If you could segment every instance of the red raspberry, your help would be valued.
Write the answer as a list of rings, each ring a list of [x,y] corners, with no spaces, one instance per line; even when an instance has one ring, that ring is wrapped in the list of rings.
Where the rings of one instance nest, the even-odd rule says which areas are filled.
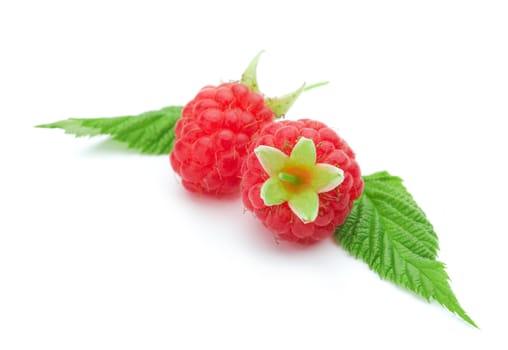
[[[216,194],[228,194],[238,190],[240,182],[240,172],[241,166],[247,153],[249,143],[254,134],[274,119],[274,114],[271,109],[266,106],[262,95],[252,91],[245,85],[240,83],[224,83],[218,86],[208,86],[201,89],[197,96],[184,107],[181,119],[176,123],[174,148],[170,156],[171,164],[174,170],[181,176],[184,187],[192,192]]]
[[[307,119],[296,121],[284,121],[270,123],[261,130],[256,140],[252,142],[248,156],[242,167],[242,180],[241,187],[243,202],[246,208],[251,211],[280,239],[305,244],[310,244],[331,236],[337,226],[342,224],[352,209],[353,201],[359,197],[363,189],[363,181],[353,151],[334,131],[321,122]],[[317,195],[315,217],[312,221],[305,223],[295,212],[287,201],[274,205],[266,205],[261,192],[262,187],[268,179],[272,179],[256,152],[260,149],[259,146],[269,146],[279,150],[288,156],[302,139],[313,140],[315,163],[328,164],[343,171],[341,184],[330,190],[325,186]],[[294,182],[305,184],[305,167],[297,169],[293,166],[287,171],[289,175],[274,174],[275,178],[284,179],[288,176],[302,178],[301,182]],[[285,182],[281,182],[286,190],[293,191],[294,185]]]

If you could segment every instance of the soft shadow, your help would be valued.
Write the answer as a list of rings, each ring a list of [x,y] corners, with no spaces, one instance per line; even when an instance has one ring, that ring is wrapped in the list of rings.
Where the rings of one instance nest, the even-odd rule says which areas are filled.
[[[95,156],[100,155],[113,155],[124,154],[129,155],[140,154],[139,152],[133,149],[129,149],[126,144],[112,139],[111,138],[107,138],[87,148],[84,152],[85,155]]]
[[[216,205],[220,205],[221,202],[228,203],[234,202],[239,200],[240,196],[240,192],[236,192],[231,194],[223,195],[209,195],[194,193],[188,192],[190,191],[185,191],[187,197],[191,202],[195,203],[204,204],[205,206]]]
[[[234,202],[240,200],[241,194],[239,190],[233,193],[224,195],[202,194],[188,191],[182,185],[180,177],[174,172],[173,173],[174,177],[170,180],[175,182],[179,186],[177,186],[179,193],[178,195],[183,196],[188,200],[196,205],[201,206],[207,207],[220,205],[221,202],[225,203],[229,203]],[[176,187],[168,186],[167,189],[170,195],[175,195],[174,191]]]
[[[245,209],[241,200],[241,194],[239,191],[232,194],[218,196],[202,194],[192,193],[184,189],[180,181],[179,177],[175,175],[173,180],[178,186],[167,186],[169,196],[178,196],[183,200],[187,201],[199,211],[208,212],[213,211],[217,212],[218,216],[223,218],[228,215],[242,215],[241,219],[237,221],[241,226],[239,228],[240,234],[245,235],[245,241],[255,249],[261,251],[269,252],[269,254],[288,256],[316,255],[323,251],[328,249],[332,244],[336,250],[336,244],[330,237],[328,242],[318,242],[309,246],[278,240],[274,237],[273,233],[269,231],[253,213]]]
[[[243,220],[244,225],[242,231],[249,236],[250,241],[262,249],[267,249],[278,254],[282,254],[290,256],[295,254],[312,255],[316,254],[316,251],[324,248],[323,245],[326,242],[318,242],[309,246],[299,244],[276,239],[271,231],[263,225],[259,219],[255,217],[255,215],[244,208],[243,216]]]

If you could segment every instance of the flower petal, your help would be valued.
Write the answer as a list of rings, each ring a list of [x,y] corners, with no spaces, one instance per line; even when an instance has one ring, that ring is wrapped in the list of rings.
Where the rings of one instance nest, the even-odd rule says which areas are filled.
[[[313,168],[312,182],[312,188],[318,193],[322,193],[327,192],[337,187],[343,182],[344,178],[344,174],[343,170],[330,164],[319,163]]]
[[[310,167],[314,166],[316,162],[316,148],[314,142],[310,139],[303,137],[301,137],[293,149],[290,158],[292,165]]]
[[[307,223],[315,221],[318,215],[319,205],[319,198],[317,193],[313,190],[307,190],[299,193],[295,194],[289,199],[288,203],[290,208],[293,212],[296,215],[305,223]]]
[[[289,159],[289,157],[277,148],[272,147],[264,145],[256,147],[254,151],[258,159],[266,173],[270,176],[276,176],[285,166]]]
[[[261,188],[260,195],[263,200],[265,205],[270,206],[281,204],[289,200],[290,195],[277,177],[272,177],[265,181]]]

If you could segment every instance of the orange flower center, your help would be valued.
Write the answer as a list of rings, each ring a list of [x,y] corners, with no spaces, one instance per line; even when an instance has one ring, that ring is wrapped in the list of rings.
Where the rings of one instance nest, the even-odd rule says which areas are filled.
[[[281,181],[283,185],[286,190],[293,193],[297,193],[304,189],[308,188],[311,183],[312,178],[310,170],[306,168],[294,166],[290,166],[283,169],[278,175],[278,177]]]

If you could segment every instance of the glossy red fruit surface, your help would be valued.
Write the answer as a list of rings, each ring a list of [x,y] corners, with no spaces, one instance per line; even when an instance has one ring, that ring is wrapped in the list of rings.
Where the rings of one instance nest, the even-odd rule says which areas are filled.
[[[278,239],[305,244],[310,244],[331,236],[337,226],[342,225],[352,208],[354,200],[359,197],[363,189],[363,182],[358,164],[355,159],[355,155],[346,142],[338,136],[336,132],[322,123],[314,120],[303,119],[296,121],[287,121],[274,122],[264,127],[252,143],[246,160],[242,169],[242,180],[241,187],[243,203],[247,209],[253,212]],[[310,139],[315,143],[317,162],[329,164],[342,169],[344,173],[344,179],[339,186],[327,192],[319,193],[319,211],[316,221],[305,223],[293,213],[287,202],[279,205],[266,206],[261,196],[261,188],[263,184],[269,177],[256,156],[253,150],[262,145],[276,148],[289,155],[298,141],[302,137]]]
[[[218,86],[208,86],[201,89],[197,96],[184,107],[181,118],[176,124],[174,149],[170,156],[171,164],[176,173],[180,175],[184,187],[193,192],[218,195],[232,193],[238,191],[240,182],[240,172],[242,164],[247,154],[249,144],[253,136],[274,119],[274,115],[271,109],[266,106],[262,95],[251,91],[247,86],[240,83],[225,83]]]

